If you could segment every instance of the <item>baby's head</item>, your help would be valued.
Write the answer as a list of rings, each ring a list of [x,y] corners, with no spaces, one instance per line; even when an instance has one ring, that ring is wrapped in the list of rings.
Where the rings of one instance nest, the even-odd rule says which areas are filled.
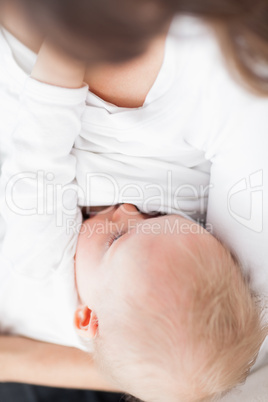
[[[187,402],[204,400],[221,394],[245,379],[255,359],[266,334],[261,323],[260,310],[237,264],[229,252],[211,235],[199,225],[183,217],[174,215],[149,218],[138,212],[133,205],[124,204],[117,208],[113,206],[85,222],[80,233],[76,257],[76,275],[78,291],[83,305],[76,313],[76,325],[88,338],[92,338],[96,357],[102,368],[120,389],[145,401]]]

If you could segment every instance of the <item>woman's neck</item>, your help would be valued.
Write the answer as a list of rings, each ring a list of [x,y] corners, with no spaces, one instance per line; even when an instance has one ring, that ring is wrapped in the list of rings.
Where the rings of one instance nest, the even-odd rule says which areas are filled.
[[[101,98],[111,103],[121,107],[133,108],[142,106],[149,91],[153,85],[158,75],[162,65],[164,57],[166,36],[162,36],[153,40],[146,53],[131,61],[120,64],[107,64],[97,65],[87,69],[85,80],[88,84],[91,91]]]
[[[148,93],[155,81],[159,73],[164,57],[166,34],[162,34],[160,37],[156,37],[150,45],[146,53],[131,61],[119,65],[113,64],[104,64],[88,67],[85,76],[85,81],[89,86],[91,91],[104,100],[121,107],[126,107],[133,108],[142,106]],[[38,53],[44,38],[44,37],[31,26],[23,15],[23,11],[6,4],[1,8],[1,16],[0,23],[6,29],[22,43],[34,52]]]

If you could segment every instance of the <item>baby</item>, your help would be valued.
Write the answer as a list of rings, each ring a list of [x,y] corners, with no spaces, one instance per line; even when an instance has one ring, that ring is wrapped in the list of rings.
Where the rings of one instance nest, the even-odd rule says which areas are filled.
[[[25,82],[13,140],[14,147],[12,155],[3,164],[1,181],[5,196],[1,201],[1,211],[7,227],[2,247],[3,270],[8,278],[5,296],[10,303],[2,304],[0,318],[6,309],[13,326],[12,332],[41,339],[41,331],[45,340],[62,342],[64,336],[68,337],[69,315],[76,307],[75,324],[80,334],[91,341],[90,348],[106,374],[123,390],[145,401],[195,401],[208,400],[225,392],[246,378],[267,332],[261,321],[261,311],[242,274],[239,266],[228,250],[203,228],[185,217],[175,215],[155,217],[145,216],[129,204],[109,208],[82,223],[80,210],[77,205],[77,187],[75,181],[75,158],[70,154],[75,138],[79,135],[81,115],[84,109],[87,86],[83,85],[83,65],[62,55],[46,42],[41,49],[32,77]],[[67,295],[74,291],[74,255],[77,289],[81,304],[78,308],[74,297],[72,307],[68,310]],[[73,340],[69,339],[64,344],[74,345]]]
[[[181,216],[173,215],[154,218],[143,215],[132,205],[124,204],[118,207],[109,208],[84,222],[78,241],[76,256],[76,281],[82,305],[76,312],[75,323],[80,333],[93,340],[95,356],[110,378],[116,382],[121,389],[147,401],[199,401],[218,396],[245,379],[266,333],[261,329],[259,312],[238,264],[227,249],[199,225]]]

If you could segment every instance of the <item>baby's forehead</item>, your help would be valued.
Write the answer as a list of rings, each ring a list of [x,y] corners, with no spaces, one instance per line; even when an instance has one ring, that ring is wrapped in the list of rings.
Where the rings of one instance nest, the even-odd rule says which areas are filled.
[[[153,269],[155,272],[159,266],[166,267],[171,262],[176,263],[179,261],[185,265],[194,253],[199,254],[204,251],[206,253],[210,243],[206,239],[212,237],[206,230],[196,223],[189,220],[183,217],[175,215],[168,215],[155,218],[151,218],[144,221],[136,227],[130,230],[129,236],[129,240],[126,244],[128,253],[124,256],[130,260],[132,264],[137,264],[141,267],[143,272],[146,272]]]
[[[128,232],[117,241],[115,253],[113,255],[113,265],[116,269],[117,274],[122,282],[143,283],[149,285],[156,281],[164,279],[169,274],[169,270],[175,266],[182,274],[189,277],[190,273],[195,271],[200,260],[200,256],[207,259],[212,247],[205,238],[213,238],[206,230],[196,223],[176,215],[167,215],[155,218],[151,218],[144,220],[138,225],[129,228]]]
[[[165,239],[170,242],[172,239],[179,241],[187,240],[192,242],[200,240],[202,235],[210,236],[210,234],[200,225],[198,223],[180,215],[163,215],[156,217],[147,219],[141,222],[136,228],[136,232],[141,236],[146,235],[151,238],[149,240],[159,241],[159,237],[163,242]]]

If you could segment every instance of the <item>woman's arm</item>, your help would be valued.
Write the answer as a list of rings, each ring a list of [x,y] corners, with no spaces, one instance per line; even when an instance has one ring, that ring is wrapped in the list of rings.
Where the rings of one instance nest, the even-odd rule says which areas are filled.
[[[44,41],[31,76],[26,81],[20,99],[20,109],[17,116],[15,129],[13,135],[13,154],[3,162],[1,183],[6,200],[1,201],[1,213],[6,222],[7,228],[3,244],[2,251],[6,258],[11,260],[14,270],[20,273],[42,278],[50,274],[62,264],[66,269],[68,264],[73,264],[74,250],[77,233],[71,230],[67,233],[68,225],[78,225],[81,220],[80,211],[77,205],[77,188],[73,185],[76,171],[76,160],[71,154],[73,143],[80,132],[81,124],[81,116],[84,110],[87,91],[87,86],[82,86],[85,66],[67,56],[60,54],[48,43]]]
[[[36,63],[31,73],[31,77],[46,84],[67,88],[79,88],[82,86],[85,74],[86,67],[85,63],[79,61],[72,58],[53,45],[47,40],[41,46]]]
[[[63,199],[69,202],[74,201],[73,212],[61,214],[62,200],[51,199],[49,203],[45,192],[38,192],[38,172],[43,173],[41,185],[60,186],[60,191],[75,178],[75,158],[69,154],[74,141],[80,130],[80,117],[83,110],[87,87],[81,88],[84,74],[83,65],[56,53],[46,42],[41,48],[36,65],[24,88],[21,99],[21,105],[14,134],[14,153],[4,164],[0,183],[5,189],[6,198],[1,210],[6,221],[7,231],[3,247],[6,256],[12,260],[15,271],[41,279],[62,264],[64,269],[73,268],[73,244],[76,238],[75,234],[66,232],[66,219],[79,219],[79,212],[76,205],[76,195],[73,191]],[[105,381],[89,354],[75,349],[13,336],[0,336],[0,380],[7,382],[21,382],[49,386],[115,391],[114,387]],[[29,318],[23,314],[23,299],[18,316],[21,323]],[[36,299],[30,308],[40,310]],[[62,217],[62,221],[58,225],[55,218]],[[62,262],[62,252],[65,251],[65,261]],[[48,213],[47,206],[55,208]],[[8,191],[8,186],[13,179],[13,184]],[[50,204],[53,200],[57,201],[55,205]],[[60,317],[56,315],[55,320],[59,321]],[[65,323],[65,332],[69,328]],[[38,286],[34,281],[31,286]],[[67,254],[67,245],[70,250]]]
[[[20,382],[38,385],[71,388],[88,389],[115,392],[119,392],[116,388],[105,379],[97,367],[94,361],[89,354],[74,348],[70,348],[19,337],[7,336],[0,336],[0,381],[5,382]]]
[[[214,68],[208,76],[204,92],[204,100],[201,104],[203,120],[199,130],[191,134],[190,144],[204,151],[206,159],[211,161],[210,181],[208,198],[207,219],[208,228],[237,256],[241,263],[245,273],[250,279],[253,290],[264,295],[268,295],[268,174],[268,99],[255,96],[241,88],[231,79],[223,66],[215,64]]]
[[[11,279],[7,276],[7,285],[4,289],[8,297],[0,307],[3,314],[3,326],[14,333],[74,345],[78,343],[73,324],[72,310],[75,308],[76,298],[73,275],[75,247],[78,233],[73,230],[66,231],[68,220],[79,224],[81,216],[77,203],[77,186],[73,185],[76,169],[76,161],[74,156],[70,155],[75,138],[79,134],[81,125],[81,115],[84,109],[87,87],[82,85],[84,73],[83,66],[77,67],[77,62],[63,58],[56,59],[46,44],[42,48],[31,78],[27,79],[21,95],[20,107],[13,136],[13,153],[4,161],[1,176],[1,185],[5,196],[1,197],[1,212],[6,224],[6,231],[1,251],[7,264],[7,271]],[[23,381],[53,385],[55,381],[66,386],[72,386],[67,375],[79,379],[77,387],[84,371],[76,373],[70,366],[75,365],[73,358],[82,354],[77,350],[70,357],[71,349],[14,338],[0,338],[1,357],[0,364],[8,370],[8,376],[2,379],[13,381]],[[56,86],[53,74],[58,70],[62,72],[61,84],[67,86],[63,88]],[[90,370],[90,361],[84,357],[82,368],[87,364]],[[61,350],[68,350],[68,360],[63,357]],[[40,82],[41,74],[46,83]],[[49,69],[44,68],[47,62]],[[70,191],[65,190],[71,185]]]

